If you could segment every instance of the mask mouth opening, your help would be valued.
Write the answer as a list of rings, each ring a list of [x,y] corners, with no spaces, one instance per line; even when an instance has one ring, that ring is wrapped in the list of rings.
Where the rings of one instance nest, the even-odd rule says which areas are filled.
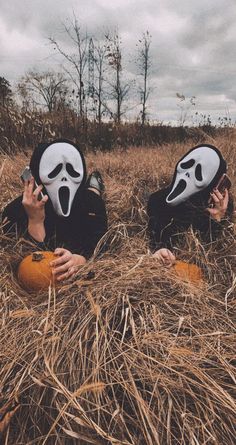
[[[68,187],[64,186],[61,186],[59,190],[59,201],[61,206],[62,212],[64,215],[65,216],[67,215],[69,207],[69,202],[70,192]]]
[[[186,180],[185,182],[182,178],[178,183],[174,190],[173,191],[167,198],[167,202],[169,202],[171,201],[181,194],[186,189],[187,185]]]

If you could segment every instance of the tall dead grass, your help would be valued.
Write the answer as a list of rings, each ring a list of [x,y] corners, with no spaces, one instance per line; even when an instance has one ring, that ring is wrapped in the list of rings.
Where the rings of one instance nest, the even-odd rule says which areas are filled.
[[[185,445],[235,444],[236,407],[235,394],[236,373],[235,366],[236,337],[235,332],[235,244],[233,231],[229,236],[210,246],[202,246],[194,234],[188,233],[184,249],[177,251],[178,257],[201,265],[204,272],[204,284],[197,286],[182,282],[171,271],[162,267],[150,257],[145,233],[146,221],[146,204],[148,195],[169,180],[176,159],[191,146],[173,144],[158,148],[139,148],[102,154],[87,154],[89,169],[98,168],[104,176],[110,229],[106,237],[111,248],[101,257],[91,259],[79,272],[74,280],[65,284],[59,289],[37,294],[28,294],[20,288],[15,277],[15,270],[20,259],[31,246],[20,240],[17,244],[1,235],[0,274],[1,279],[0,372],[1,404],[17,397],[21,404],[4,437],[3,443],[10,445],[73,445],[102,444],[131,445]],[[12,159],[5,157],[1,175],[1,207],[18,194],[21,187],[18,175],[27,160],[22,154]],[[222,138],[211,142],[220,147],[228,159],[231,177],[235,177],[234,141]]]

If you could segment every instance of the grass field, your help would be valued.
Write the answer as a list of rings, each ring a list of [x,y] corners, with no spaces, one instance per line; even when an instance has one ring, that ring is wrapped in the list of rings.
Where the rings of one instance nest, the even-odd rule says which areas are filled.
[[[200,265],[204,274],[204,283],[195,285],[181,281],[171,270],[166,269],[150,256],[146,234],[146,207],[148,196],[169,181],[176,162],[193,144],[172,144],[157,147],[121,149],[108,153],[86,154],[89,172],[96,168],[102,172],[106,187],[106,198],[109,221],[109,231],[105,238],[109,240],[110,248],[102,257],[96,258],[96,254],[79,272],[76,278],[55,290],[28,295],[18,284],[14,275],[19,261],[33,247],[21,239],[17,244],[1,235],[0,272],[1,287],[0,358],[0,405],[17,398],[20,405],[2,439],[2,444],[15,445],[111,445],[235,445],[236,429],[236,341],[235,322],[236,299],[235,295],[236,247],[233,224],[230,234],[210,246],[202,246],[193,232],[187,235],[185,248],[177,252],[177,257]],[[20,172],[29,161],[27,154],[18,154],[13,158],[1,156],[0,180],[1,184],[0,208],[21,193]],[[228,162],[230,175],[233,183],[232,194],[235,195],[236,161],[236,136],[233,130],[215,139],[208,138],[204,141],[214,144],[221,149]],[[89,271],[93,271],[93,279],[87,279]]]

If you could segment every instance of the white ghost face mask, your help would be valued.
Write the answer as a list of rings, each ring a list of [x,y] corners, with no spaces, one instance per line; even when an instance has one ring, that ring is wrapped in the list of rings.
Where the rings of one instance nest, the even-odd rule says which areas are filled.
[[[72,144],[65,142],[59,142],[49,145],[43,153],[39,165],[39,176],[42,183],[44,185],[53,205],[55,212],[60,216],[66,217],[70,215],[72,204],[76,193],[82,182],[84,175],[84,167],[82,158],[79,152]]]
[[[220,166],[220,158],[218,153],[212,148],[205,146],[200,146],[190,152],[180,160],[176,167],[176,174],[174,183],[171,190],[166,199],[166,201],[169,205],[174,206],[182,203],[197,193],[203,190],[211,183],[218,171]]]

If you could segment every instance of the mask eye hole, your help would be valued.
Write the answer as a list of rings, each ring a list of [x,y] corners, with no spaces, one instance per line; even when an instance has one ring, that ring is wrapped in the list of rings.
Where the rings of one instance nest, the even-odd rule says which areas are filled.
[[[71,177],[76,178],[80,177],[80,173],[76,171],[70,163],[67,163],[66,165],[66,169],[68,173]]]
[[[195,163],[195,160],[193,159],[191,159],[185,162],[182,162],[180,165],[181,168],[184,169],[188,169],[192,167]]]
[[[195,176],[198,181],[202,181],[203,180],[202,173],[202,168],[200,164],[197,164],[195,171]]]
[[[64,164],[61,163],[55,167],[48,175],[48,178],[51,179],[55,178],[60,172],[62,168],[62,165]]]

